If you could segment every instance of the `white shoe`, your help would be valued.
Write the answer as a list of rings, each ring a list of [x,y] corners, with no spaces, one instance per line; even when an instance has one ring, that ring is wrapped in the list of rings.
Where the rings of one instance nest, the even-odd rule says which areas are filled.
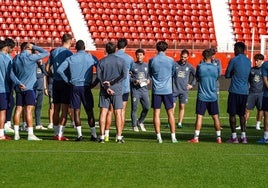
[[[172,139],[171,142],[174,143],[178,143],[178,141],[175,137],[175,139]]]
[[[135,132],[139,132],[139,130],[137,126],[133,126],[133,131]]]
[[[163,143],[162,138],[158,138],[157,141],[157,143],[162,144]]]
[[[20,140],[20,135],[16,135],[15,133],[14,138],[14,140]]]
[[[28,135],[28,140],[34,141],[38,141],[43,140],[37,137],[33,134],[29,134],[31,135]]]
[[[237,129],[235,130],[240,130],[241,128],[241,126],[239,126],[235,128]]]
[[[146,130],[143,123],[140,123],[139,125],[142,132],[146,132]]]
[[[53,129],[53,124],[51,123],[46,127],[49,129]]]
[[[256,130],[261,130],[260,126],[256,126]]]
[[[4,128],[5,133],[14,133],[14,130],[10,127],[6,127],[5,125],[5,130]]]
[[[40,130],[47,130],[47,128],[41,125],[37,125],[35,128],[35,129]]]

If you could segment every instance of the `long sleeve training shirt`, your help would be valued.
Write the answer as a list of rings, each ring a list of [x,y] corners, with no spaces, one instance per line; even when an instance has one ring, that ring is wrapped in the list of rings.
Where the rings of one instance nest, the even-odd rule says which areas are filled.
[[[96,67],[98,63],[98,59],[94,56],[90,54],[87,54],[84,50],[80,50],[82,51],[79,51],[75,54],[69,57],[59,66],[57,71],[61,76],[66,83],[70,83],[75,86],[87,86],[91,85],[93,77],[93,67]],[[70,79],[65,75],[65,71],[68,67],[69,68],[70,74]]]
[[[14,73],[19,80],[26,86],[26,89],[24,90],[33,90],[36,83],[37,77],[36,78],[37,74],[36,71],[37,61],[40,60],[45,57],[48,56],[48,52],[42,48],[34,45],[33,48],[33,50],[35,50],[39,52],[38,54],[32,54],[28,52],[25,50],[23,51],[19,54],[13,59],[13,65],[12,63]],[[21,90],[17,87],[16,86],[16,91],[20,91]]]

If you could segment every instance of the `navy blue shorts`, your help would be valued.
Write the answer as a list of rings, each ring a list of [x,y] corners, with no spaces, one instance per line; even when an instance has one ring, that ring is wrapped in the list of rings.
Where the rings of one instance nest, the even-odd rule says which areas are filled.
[[[248,95],[237,94],[233,93],[230,92],[228,96],[228,102],[227,113],[232,116],[235,115],[244,116],[246,108],[247,100]]]
[[[218,102],[217,100],[212,102],[208,102],[202,101],[198,99],[196,101],[196,114],[203,115],[205,115],[206,110],[208,110],[209,115],[214,115],[219,114]]]
[[[123,102],[124,102],[128,101],[129,95],[129,93],[124,93],[122,96],[122,98]]]
[[[268,111],[268,97],[263,97],[262,104],[262,110],[264,111]]]
[[[65,82],[63,81],[54,81],[53,84],[53,94],[52,99],[53,97],[53,103],[58,104],[70,104],[70,88],[71,86]]]
[[[123,104],[122,95],[101,95],[99,98],[99,107],[101,108],[105,108],[109,109],[110,105],[111,103],[112,105],[114,110],[121,109],[123,108]]]
[[[260,93],[253,93],[249,94],[247,100],[247,104],[246,108],[250,110],[253,110],[256,105],[257,110],[261,110],[262,106],[263,94],[262,92]]]
[[[188,94],[186,91],[185,93],[181,93],[177,95],[174,95],[173,97],[173,101],[175,104],[178,98],[179,100],[179,104],[184,104],[188,103]]]
[[[25,106],[32,105],[34,106],[36,102],[36,92],[35,94],[34,90],[26,90],[28,91],[18,92],[16,94],[16,106]]]
[[[151,105],[152,103],[151,107],[155,109],[160,109],[161,107],[162,102],[164,103],[166,111],[167,110],[173,108],[173,94],[163,95],[152,94],[152,101]]]
[[[71,86],[71,91],[70,104],[71,108],[76,109],[80,109],[82,103],[86,111],[93,109],[94,105],[93,95],[92,94],[90,86]]]
[[[9,103],[10,99],[10,94],[8,93],[0,93],[0,102],[1,100],[0,105],[0,110],[2,111],[3,110],[7,110],[8,108]]]

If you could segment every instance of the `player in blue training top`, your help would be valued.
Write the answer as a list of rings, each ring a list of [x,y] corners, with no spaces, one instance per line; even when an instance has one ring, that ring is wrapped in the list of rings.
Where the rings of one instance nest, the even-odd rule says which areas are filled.
[[[196,76],[198,83],[198,88],[196,106],[196,116],[195,129],[194,138],[188,141],[188,142],[197,143],[199,142],[199,136],[202,125],[202,119],[207,109],[210,116],[211,115],[214,122],[214,126],[216,131],[216,137],[217,135],[216,142],[218,143],[222,143],[221,136],[221,130],[219,118],[219,114],[217,90],[217,81],[219,77],[219,69],[216,65],[212,64],[212,60],[213,52],[211,49],[205,49],[202,54],[204,59],[202,63],[197,66],[196,75]]]
[[[130,71],[131,73],[130,81],[131,91],[131,116],[133,129],[135,132],[139,132],[138,126],[140,127],[141,131],[146,131],[144,124],[144,121],[150,107],[149,105],[148,86],[150,82],[148,71],[148,64],[143,62],[145,51],[142,49],[137,49],[135,53],[136,55],[137,60]],[[140,102],[142,106],[142,110],[140,115],[138,119],[136,113],[137,115],[138,106],[139,102]]]
[[[168,122],[170,126],[171,138],[172,143],[177,143],[176,135],[175,131],[176,127],[175,124],[175,120],[173,110],[173,103],[172,82],[172,78],[175,73],[175,64],[174,60],[170,57],[166,56],[165,52],[168,48],[168,44],[164,41],[160,41],[156,43],[156,48],[158,52],[156,56],[149,60],[149,66],[148,64],[149,74],[152,79],[152,99],[153,117],[153,121],[155,129],[155,132],[157,136],[157,142],[162,144],[162,139],[160,129],[160,114],[162,101],[164,103],[167,115],[168,115]]]
[[[248,99],[247,97],[246,115],[245,113],[246,123],[250,115],[250,110],[253,110],[256,105],[257,111],[256,120],[257,120],[256,124],[256,128],[257,130],[261,130],[261,128],[260,127],[263,115],[262,107],[263,89],[263,80],[261,71],[261,67],[263,63],[264,59],[264,56],[261,54],[256,54],[254,57],[255,65],[251,70],[249,78],[249,86],[250,84]]]
[[[60,74],[57,71],[59,66],[64,62],[66,58],[74,54],[68,49],[71,47],[72,43],[72,37],[71,35],[67,33],[62,36],[62,46],[59,47],[53,50],[50,55],[49,61],[49,65],[45,68],[48,70],[46,71],[52,73],[50,68],[52,65],[53,69],[53,74],[51,74],[53,78],[53,87],[52,91],[53,93],[53,102],[54,106],[53,121],[54,136],[54,140],[64,141],[69,140],[68,138],[64,137],[64,129],[66,124],[69,105],[70,103],[70,85],[64,81]],[[69,72],[68,68],[65,73],[66,73],[68,78],[70,76],[70,72]],[[60,112],[61,110],[61,114],[60,116]]]
[[[173,79],[173,90],[174,106],[174,110],[175,112],[176,102],[178,98],[179,100],[178,124],[178,128],[182,128],[182,123],[184,115],[185,109],[185,104],[188,103],[188,91],[193,88],[196,82],[195,75],[195,68],[189,63],[188,62],[189,55],[189,51],[185,49],[183,51],[182,49],[180,56],[180,60],[177,62],[175,64],[176,73]],[[192,77],[192,79],[190,82],[190,77]]]
[[[123,59],[126,65],[125,68],[127,73],[130,71],[134,63],[134,61],[132,57],[125,52],[126,48],[128,44],[127,39],[123,38],[122,39],[118,39],[117,45],[118,51],[114,54],[117,56]],[[129,74],[127,74],[127,76],[125,80],[124,80],[122,84],[123,84],[123,96],[122,94],[123,100],[122,118],[122,124],[124,130],[125,122],[125,113],[128,100],[128,98],[130,90],[130,78]]]
[[[100,90],[99,104],[100,110],[99,124],[100,126],[100,143],[104,143],[104,132],[107,119],[107,116],[110,105],[112,105],[115,116],[115,119],[117,131],[116,130],[117,136],[117,143],[124,143],[122,136],[122,114],[123,102],[122,95],[123,87],[122,82],[127,76],[128,72],[126,72],[125,64],[123,59],[115,55],[116,45],[109,41],[106,45],[106,52],[108,55],[100,60],[97,69],[97,76],[100,82],[101,87]]]
[[[14,115],[14,128],[15,134],[14,139],[19,141],[20,137],[19,132],[19,127],[22,110],[24,110],[26,121],[28,128],[28,140],[41,140],[34,135],[33,130],[33,116],[32,114],[34,109],[36,98],[34,87],[36,83],[37,79],[36,74],[37,76],[36,70],[37,62],[48,55],[48,52],[42,48],[36,46],[31,43],[25,42],[21,44],[21,53],[14,57],[12,66],[14,73],[19,80],[25,85],[25,89],[21,91],[21,88],[16,87],[16,107]],[[34,50],[38,51],[38,54],[33,54],[32,51]]]
[[[90,141],[97,141],[97,136],[95,126],[95,121],[93,109],[94,107],[94,103],[93,96],[91,91],[91,87],[93,76],[93,67],[97,67],[98,59],[94,56],[85,52],[85,44],[82,40],[78,40],[75,47],[77,51],[77,53],[67,58],[59,67],[57,71],[61,76],[65,82],[71,84],[71,90],[70,105],[73,110],[74,108],[74,116],[75,124],[78,135],[76,141],[82,141],[82,132],[80,116],[81,101],[83,105],[87,115],[88,120],[88,124],[91,130],[91,136]],[[70,71],[70,79],[65,75],[65,71],[68,67]]]
[[[256,142],[263,144],[268,144],[268,61],[264,63],[263,64],[261,69],[262,73],[264,86],[263,98],[262,103],[262,108],[264,116],[264,137],[259,140]]]
[[[7,111],[6,110],[6,115],[5,132],[8,133],[14,133],[14,130],[12,129],[11,122],[12,115],[15,104],[14,95],[14,86],[12,83],[12,86],[10,88],[10,99]],[[11,54],[12,53],[15,46],[15,41],[10,38],[6,38],[5,41],[7,44],[7,51],[6,55],[10,60],[11,64],[12,63],[12,59]]]
[[[18,84],[21,89],[24,89],[24,85],[15,77],[12,71],[12,64],[11,59],[7,56],[8,52],[8,47],[9,49],[7,42],[5,41],[0,40],[0,102],[0,140],[10,140],[11,138],[5,135],[4,130],[4,129],[6,118],[7,109],[9,108],[11,91],[12,91],[13,83],[17,86]]]
[[[249,86],[248,85],[248,80],[251,68],[251,61],[247,58],[245,54],[245,50],[246,46],[243,42],[237,42],[234,46],[234,51],[235,57],[230,60],[226,70],[225,77],[227,78],[231,78],[231,82],[229,87],[228,104],[227,111],[229,115],[229,120],[232,136],[228,139],[227,143],[239,143],[237,136],[236,129],[236,115],[238,115],[240,120],[241,130],[241,143],[247,143],[246,132],[245,113]]]

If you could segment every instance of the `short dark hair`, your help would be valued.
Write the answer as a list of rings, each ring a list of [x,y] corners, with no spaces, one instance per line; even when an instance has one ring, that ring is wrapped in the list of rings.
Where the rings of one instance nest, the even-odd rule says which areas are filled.
[[[156,48],[158,52],[163,52],[167,50],[168,46],[168,44],[164,41],[159,41],[158,43],[157,41]]]
[[[81,50],[85,50],[85,44],[83,40],[78,40],[76,43],[75,49],[78,51]]]
[[[235,55],[242,54],[244,54],[245,48],[246,50],[246,45],[242,42],[236,42],[234,45],[234,49]]]
[[[21,43],[20,47],[22,52],[24,50],[25,50],[27,46],[28,42],[25,42]]]
[[[217,52],[217,48],[215,47],[210,48],[210,49],[212,52],[214,56]]]
[[[15,46],[16,45],[13,39],[9,38],[6,38],[5,40],[8,46],[13,49]]]
[[[256,54],[255,53],[254,58],[255,61],[260,60],[264,60],[264,55],[260,54]]]
[[[143,49],[140,48],[136,50],[135,54],[137,55],[138,53],[142,53],[144,56],[145,52]]]
[[[109,54],[115,53],[116,49],[116,45],[112,42],[108,42],[105,47],[106,48],[106,52]]]
[[[119,38],[121,39],[118,39],[117,46],[118,49],[122,49],[126,47],[128,44],[127,39],[123,38]]]
[[[189,56],[189,51],[187,49],[183,49],[181,52],[181,55],[186,54]]]
[[[205,49],[202,53],[203,58],[206,59],[211,59],[213,55],[213,51],[210,49]]]
[[[64,33],[66,34],[63,34],[62,39],[62,43],[68,42],[67,41],[72,39],[72,35],[68,33]]]
[[[3,48],[8,46],[7,42],[3,40],[0,40],[0,50],[4,49]]]

